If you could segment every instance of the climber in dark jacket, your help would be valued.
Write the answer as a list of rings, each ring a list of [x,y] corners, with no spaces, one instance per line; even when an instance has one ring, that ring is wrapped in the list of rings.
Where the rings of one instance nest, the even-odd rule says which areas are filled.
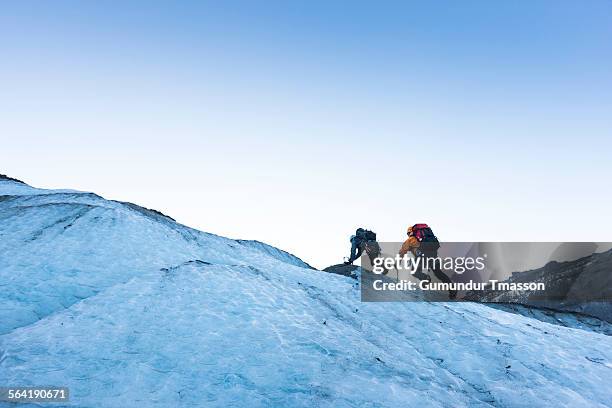
[[[374,232],[361,228],[357,228],[355,235],[351,236],[350,240],[351,244],[351,251],[349,259],[344,264],[351,264],[362,255],[365,250],[370,260],[371,264],[373,264],[375,259],[379,257],[381,252],[380,247],[376,240],[376,235]]]

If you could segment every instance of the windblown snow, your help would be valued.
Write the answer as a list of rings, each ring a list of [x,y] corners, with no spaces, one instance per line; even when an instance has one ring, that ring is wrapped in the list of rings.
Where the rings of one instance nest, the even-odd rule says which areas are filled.
[[[0,179],[0,386],[65,386],[71,388],[70,406],[89,407],[193,406],[298,407],[536,407],[540,406],[603,407],[612,405],[612,337],[555,325],[471,303],[361,303],[358,285],[353,279],[314,270],[296,257],[263,244],[228,239],[188,228],[158,213],[137,206],[106,200],[94,194],[67,190],[43,190]]]

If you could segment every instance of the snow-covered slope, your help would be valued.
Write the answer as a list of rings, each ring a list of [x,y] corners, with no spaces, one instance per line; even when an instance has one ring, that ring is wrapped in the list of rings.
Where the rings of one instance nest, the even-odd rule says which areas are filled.
[[[162,215],[133,205],[105,200],[91,193],[39,190],[0,179],[0,369],[0,385],[51,385],[71,387],[71,406],[96,407],[184,406],[433,407],[461,406],[530,407],[543,406],[606,407],[612,400],[612,390],[606,385],[612,378],[612,337],[558,326],[474,304],[464,303],[360,303],[358,285],[353,279],[301,267],[257,248],[183,226]]]
[[[283,250],[277,248],[259,241],[255,240],[242,240],[240,239],[236,241],[245,246],[249,247],[254,248],[263,252],[284,262],[292,264],[301,267],[314,269],[308,264],[296,256]]]

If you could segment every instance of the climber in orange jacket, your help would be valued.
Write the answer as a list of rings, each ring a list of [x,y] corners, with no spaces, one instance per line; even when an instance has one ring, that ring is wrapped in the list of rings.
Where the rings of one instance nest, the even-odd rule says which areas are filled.
[[[421,256],[425,258],[436,258],[440,245],[438,240],[431,229],[427,224],[416,224],[409,227],[407,231],[408,237],[399,251],[399,256],[404,257],[409,251],[416,257]],[[420,263],[418,269],[414,271],[414,276],[421,280],[429,280],[431,279],[424,271],[423,263]],[[432,271],[440,281],[447,283],[453,283],[443,271],[436,267]],[[449,290],[449,297],[453,300],[456,296],[456,290]]]

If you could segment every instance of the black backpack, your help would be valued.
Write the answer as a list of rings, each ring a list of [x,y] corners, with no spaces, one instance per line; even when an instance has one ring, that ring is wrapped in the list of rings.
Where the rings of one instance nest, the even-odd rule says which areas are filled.
[[[376,241],[376,233],[372,232],[374,231],[366,230],[362,230],[362,232],[361,237],[366,241]]]

